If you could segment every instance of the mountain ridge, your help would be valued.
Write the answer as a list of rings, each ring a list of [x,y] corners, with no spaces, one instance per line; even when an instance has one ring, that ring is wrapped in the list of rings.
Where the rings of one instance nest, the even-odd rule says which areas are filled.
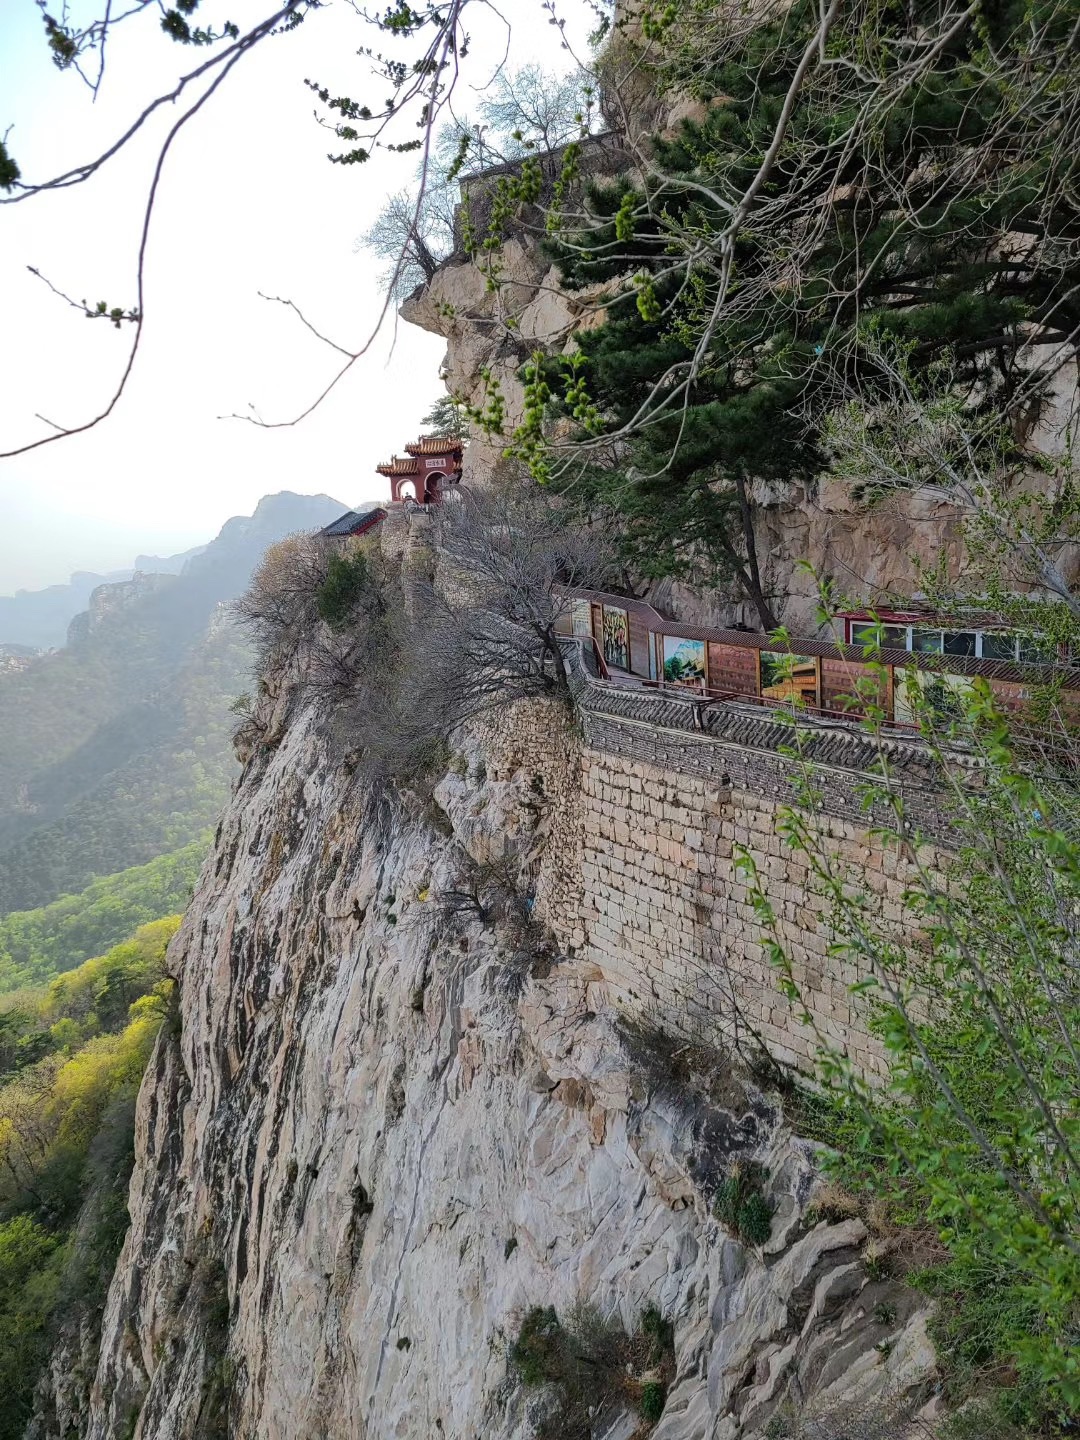
[[[33,651],[46,651],[61,648],[68,643],[68,629],[72,622],[91,605],[94,594],[100,587],[128,583],[140,575],[181,575],[196,560],[224,538],[230,541],[267,513],[262,507],[277,496],[295,496],[299,500],[328,501],[340,511],[343,507],[326,495],[302,496],[299,492],[281,491],[260,498],[251,516],[231,516],[222,523],[214,537],[206,542],[166,556],[138,553],[131,566],[102,571],[79,569],[70,573],[69,581],[37,588],[21,587],[9,594],[0,594],[0,647],[25,647]]]
[[[69,623],[70,645],[0,672],[0,912],[37,907],[85,886],[92,878],[144,863],[187,844],[214,822],[229,793],[233,766],[229,702],[249,684],[249,648],[224,608],[242,592],[267,547],[290,533],[321,527],[346,508],[328,496],[303,496],[287,491],[262,498],[251,517],[233,517],[199,554],[187,556],[179,575],[145,575],[95,587],[87,609]]]

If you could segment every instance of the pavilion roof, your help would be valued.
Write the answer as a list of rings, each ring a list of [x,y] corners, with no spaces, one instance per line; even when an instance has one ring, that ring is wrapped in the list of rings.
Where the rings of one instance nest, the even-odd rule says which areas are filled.
[[[447,436],[426,436],[415,442],[406,444],[405,449],[410,456],[439,456],[453,454],[461,451],[463,447],[460,439]]]

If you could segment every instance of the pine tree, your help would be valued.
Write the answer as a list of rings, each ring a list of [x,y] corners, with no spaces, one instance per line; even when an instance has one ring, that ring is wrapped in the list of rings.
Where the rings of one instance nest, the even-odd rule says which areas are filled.
[[[829,35],[830,64],[813,67],[800,88],[794,82],[821,13],[806,0],[719,48],[710,66],[683,31],[667,36],[665,85],[688,86],[709,105],[703,119],[652,140],[653,168],[642,177],[586,187],[586,222],[551,246],[569,288],[609,282],[606,324],[579,334],[586,388],[622,448],[617,471],[594,469],[574,486],[585,504],[600,495],[626,516],[630,549],[654,571],[675,572],[704,555],[736,578],[766,627],[773,623],[753,545],[754,483],[810,479],[824,467],[820,426],[838,396],[856,391],[869,411],[886,377],[875,368],[874,351],[893,346],[915,373],[927,373],[945,360],[972,419],[1035,406],[1055,367],[1073,356],[1080,329],[1080,212],[1075,199],[1080,138],[1061,87],[1080,77],[1072,35],[1080,4],[993,5],[953,28],[909,78],[918,38],[947,19],[935,5],[852,7]],[[783,139],[739,226],[731,226],[735,205],[748,194],[778,133]],[[566,369],[554,360],[547,371],[554,390],[567,389]],[[795,87],[786,129],[779,121]]]
[[[446,395],[438,398],[421,420],[424,435],[454,438],[460,440],[468,439],[469,433],[468,420],[463,407],[453,396]]]

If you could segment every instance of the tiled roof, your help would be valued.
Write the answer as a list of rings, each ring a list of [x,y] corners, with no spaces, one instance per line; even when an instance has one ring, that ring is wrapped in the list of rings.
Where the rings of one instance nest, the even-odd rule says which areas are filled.
[[[462,450],[462,441],[446,436],[429,436],[406,445],[405,450],[410,456],[437,456],[453,454]]]
[[[324,528],[321,533],[326,536],[341,537],[364,533],[385,518],[387,512],[379,507],[373,507],[363,512],[348,511],[337,520]]]
[[[419,469],[418,461],[412,457],[402,457],[394,456],[390,462],[385,462],[376,467],[377,473],[387,476],[414,475],[418,473]]]
[[[963,630],[967,629],[1008,628],[1008,621],[1001,614],[973,608],[951,614],[935,610],[928,605],[917,608],[893,609],[881,606],[867,606],[861,609],[836,612],[837,618],[864,621],[880,620],[883,625],[894,624],[928,625],[938,628]]]
[[[350,533],[353,526],[360,521],[360,516],[357,512],[349,510],[335,521],[323,528],[322,534],[331,536],[346,535]]]

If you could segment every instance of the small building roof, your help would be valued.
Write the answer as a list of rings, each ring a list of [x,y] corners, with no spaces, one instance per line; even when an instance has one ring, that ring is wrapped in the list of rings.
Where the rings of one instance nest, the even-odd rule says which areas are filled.
[[[387,512],[378,506],[359,512],[350,510],[319,532],[324,536],[333,537],[344,537],[366,533],[385,518]]]

